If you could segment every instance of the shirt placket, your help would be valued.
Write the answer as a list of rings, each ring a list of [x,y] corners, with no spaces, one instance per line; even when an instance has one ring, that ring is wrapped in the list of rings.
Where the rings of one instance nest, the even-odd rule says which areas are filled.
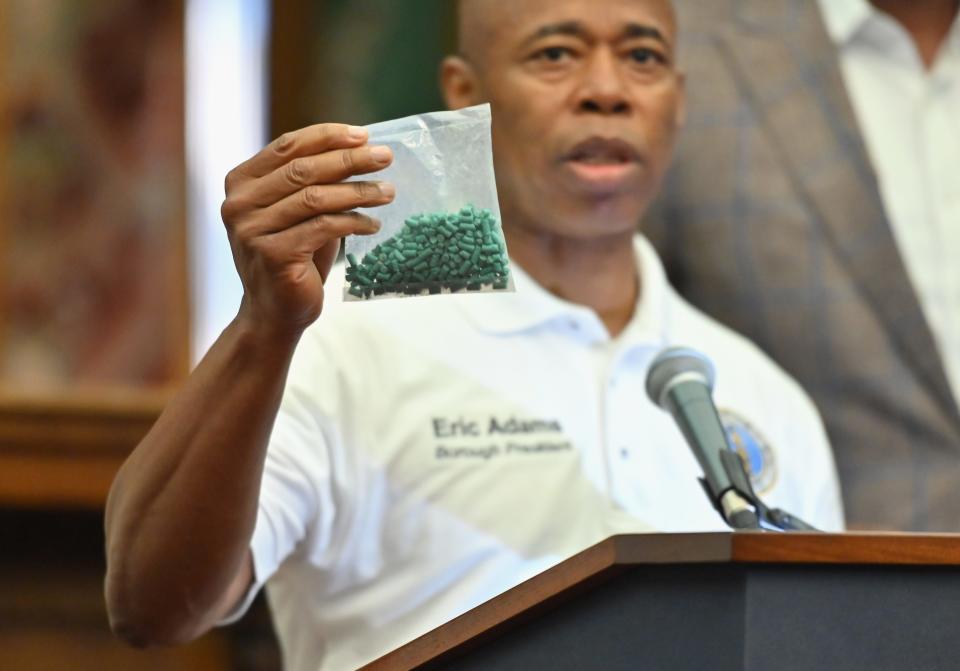
[[[618,509],[638,514],[642,511],[648,511],[653,502],[649,500],[650,488],[644,483],[652,474],[643,472],[643,466],[647,461],[644,456],[655,436],[642,435],[640,417],[648,413],[650,408],[642,383],[631,371],[636,364],[627,354],[620,352],[608,358],[603,379],[603,390],[605,398],[605,438],[604,453],[609,480],[611,500]]]

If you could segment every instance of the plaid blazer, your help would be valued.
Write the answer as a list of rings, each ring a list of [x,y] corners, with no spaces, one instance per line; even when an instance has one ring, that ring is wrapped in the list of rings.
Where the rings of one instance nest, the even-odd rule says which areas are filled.
[[[872,168],[839,69],[836,51],[826,32],[815,0],[675,0],[680,19],[681,65],[687,73],[688,119],[659,201],[651,210],[642,228],[660,251],[674,285],[695,305],[752,339],[806,388],[818,406],[833,444],[850,528],[960,531],[960,416],[931,333],[907,275],[881,201],[877,178]],[[719,370],[718,383],[737,371]]]

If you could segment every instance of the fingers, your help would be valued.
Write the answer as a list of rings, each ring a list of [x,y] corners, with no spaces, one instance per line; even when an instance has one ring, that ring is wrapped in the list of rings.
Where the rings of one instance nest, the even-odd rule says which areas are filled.
[[[319,215],[343,213],[359,208],[376,207],[391,202],[395,195],[395,189],[392,184],[387,183],[358,181],[333,184],[308,186],[290,195],[269,207],[257,210],[245,217],[237,227],[245,230],[247,235],[262,235],[280,232]],[[230,212],[225,212],[225,220],[230,219]],[[229,207],[225,202],[224,209]]]
[[[393,156],[388,147],[363,145],[359,147],[294,158],[261,178],[248,180],[236,183],[230,195],[252,206],[265,207],[309,186],[336,183],[355,175],[367,174],[381,170],[392,162]]]
[[[249,177],[261,177],[288,163],[295,158],[328,152],[333,150],[350,148],[362,145],[367,141],[368,135],[365,128],[341,124],[319,124],[283,134],[250,159],[239,165],[231,174]],[[232,179],[228,174],[228,188]]]
[[[366,215],[354,212],[319,215],[281,231],[261,237],[265,246],[285,250],[285,257],[289,255],[311,257],[319,250],[332,241],[351,235],[370,235],[380,230],[380,222]]]

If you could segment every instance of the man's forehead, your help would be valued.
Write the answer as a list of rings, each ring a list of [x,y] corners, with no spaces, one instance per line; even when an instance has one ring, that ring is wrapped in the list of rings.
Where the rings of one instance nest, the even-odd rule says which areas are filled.
[[[675,44],[675,23],[672,0],[459,0],[459,39],[461,52],[477,59],[495,42],[499,43],[507,35],[516,40],[534,37],[538,31],[561,25],[569,26],[576,25],[586,34],[597,30],[614,30],[620,33],[636,32],[636,28],[653,28],[668,45]]]

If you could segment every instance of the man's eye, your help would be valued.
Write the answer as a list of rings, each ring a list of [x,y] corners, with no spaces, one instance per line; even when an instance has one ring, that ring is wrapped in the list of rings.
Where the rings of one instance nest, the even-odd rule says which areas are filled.
[[[664,56],[658,52],[654,50],[646,48],[638,48],[630,51],[630,58],[636,63],[644,65],[657,64],[663,64],[667,61]]]
[[[541,60],[553,63],[560,62],[569,57],[572,56],[571,50],[565,47],[547,47],[538,52],[537,57]]]

